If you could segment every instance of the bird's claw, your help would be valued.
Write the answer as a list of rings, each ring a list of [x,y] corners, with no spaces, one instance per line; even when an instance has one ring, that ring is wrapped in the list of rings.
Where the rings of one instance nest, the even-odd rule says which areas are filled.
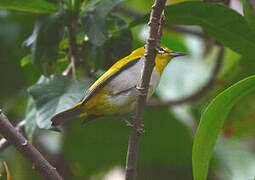
[[[134,125],[130,122],[127,120],[125,120],[126,126],[129,127],[134,127]]]
[[[134,124],[127,120],[124,120],[124,122],[125,122],[127,127],[133,128],[137,129],[136,130],[139,134],[143,134],[145,131],[143,127],[144,127],[143,124],[140,128],[136,128],[134,125]]]
[[[146,131],[142,128],[144,127],[140,128],[137,128],[136,131],[140,134],[142,134]]]

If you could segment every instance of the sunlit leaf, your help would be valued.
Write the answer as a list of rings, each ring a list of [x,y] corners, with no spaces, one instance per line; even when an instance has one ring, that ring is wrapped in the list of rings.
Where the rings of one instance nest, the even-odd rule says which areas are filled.
[[[194,180],[206,180],[208,171],[209,164],[214,148],[217,138],[219,135],[223,126],[225,120],[228,114],[231,109],[239,99],[250,93],[255,90],[255,76],[251,76],[238,82],[221,93],[215,98],[213,100],[208,106],[201,118],[194,141],[193,148],[192,160],[193,164],[193,172]]]
[[[26,56],[22,58],[20,63],[21,67],[23,67],[30,63],[30,57],[28,56]]]
[[[34,13],[50,13],[55,12],[57,11],[59,7],[45,0],[8,0],[1,0],[0,3],[0,8],[7,9],[22,11]]]

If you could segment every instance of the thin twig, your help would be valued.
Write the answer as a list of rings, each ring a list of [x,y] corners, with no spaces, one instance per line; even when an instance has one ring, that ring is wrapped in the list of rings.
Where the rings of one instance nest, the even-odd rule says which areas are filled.
[[[148,88],[152,71],[155,63],[154,60],[156,55],[157,41],[159,38],[157,37],[159,29],[159,23],[162,12],[165,6],[166,0],[155,0],[155,4],[152,6],[152,10],[150,19],[149,24],[150,28],[149,37],[146,44],[145,53],[144,65],[142,69],[142,74],[141,79],[137,86],[137,90],[138,96],[136,100],[133,121],[132,120],[133,126],[131,129],[129,142],[127,155],[126,162],[126,180],[136,180],[137,163],[137,159],[139,140],[143,127],[143,117],[145,105],[147,97]]]
[[[15,127],[17,131],[23,134],[24,134],[25,120],[20,121]],[[4,138],[3,138],[1,139],[0,140],[0,152],[4,150],[10,145],[8,141]]]
[[[7,180],[11,180],[11,176],[8,166],[6,162],[3,162],[3,163],[5,170],[6,174],[6,178]]]
[[[65,76],[69,75],[72,70],[73,66],[73,65],[71,62],[66,69],[62,72],[62,75]]]
[[[68,32],[69,49],[69,53],[68,56],[70,63],[70,64],[72,68],[72,73],[73,77],[77,76],[74,74],[76,74],[75,69],[76,69],[75,67],[78,62],[79,64],[80,58],[79,60],[78,46],[76,40],[76,23],[75,22],[71,23],[71,24],[67,26]],[[70,72],[69,68],[68,66],[67,70],[63,71],[66,73],[67,71]]]
[[[209,79],[206,84],[197,91],[186,97],[181,98],[176,100],[161,101],[157,100],[152,100],[147,103],[147,106],[150,107],[158,107],[171,106],[178,105],[190,102],[196,100],[202,96],[210,90],[214,85],[217,79],[217,76],[220,70],[220,66],[221,67],[224,54],[224,48],[221,44],[220,49],[217,58],[217,60],[211,75]]]
[[[39,151],[26,140],[22,134],[13,127],[7,118],[2,112],[0,109],[0,131],[1,133],[8,141],[11,144],[28,160],[32,163],[32,167],[34,167],[45,179],[50,180],[62,180],[62,178],[58,173],[56,169],[41,155]]]

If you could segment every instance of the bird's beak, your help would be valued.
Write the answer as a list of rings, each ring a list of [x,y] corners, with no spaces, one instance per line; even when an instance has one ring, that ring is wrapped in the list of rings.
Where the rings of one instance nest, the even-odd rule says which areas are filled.
[[[171,56],[176,57],[180,56],[184,56],[188,54],[176,52],[169,52],[168,55]]]

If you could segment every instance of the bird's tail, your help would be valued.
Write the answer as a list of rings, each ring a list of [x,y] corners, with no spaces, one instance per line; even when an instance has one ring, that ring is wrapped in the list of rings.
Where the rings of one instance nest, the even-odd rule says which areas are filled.
[[[75,105],[72,107],[59,113],[55,115],[51,118],[52,126],[57,126],[64,123],[69,120],[74,118],[77,117],[82,114],[80,104],[79,102],[77,105]]]

